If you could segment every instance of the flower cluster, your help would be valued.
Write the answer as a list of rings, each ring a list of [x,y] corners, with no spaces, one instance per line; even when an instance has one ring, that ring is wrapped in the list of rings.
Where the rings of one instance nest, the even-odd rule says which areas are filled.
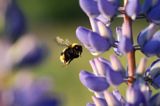
[[[44,61],[48,53],[48,49],[47,49],[46,45],[39,41],[34,35],[35,34],[27,33],[27,28],[25,16],[19,6],[16,0],[0,0],[0,22],[0,26],[4,26],[0,29],[2,30],[1,34],[3,34],[0,39],[0,59],[1,57],[0,64],[0,106],[58,106],[60,105],[60,101],[58,97],[53,91],[53,86],[52,79],[46,76],[40,77],[41,76],[38,77],[34,76],[31,67],[35,66]]]
[[[160,34],[159,30],[160,18],[160,0],[145,0],[141,3],[140,0],[123,0],[125,5],[122,5],[120,0],[79,0],[80,8],[85,12],[89,19],[91,25],[91,29],[79,26],[76,31],[76,35],[80,42],[88,49],[91,54],[96,56],[107,51],[112,48],[116,55],[110,55],[110,61],[106,59],[101,57],[97,57],[89,61],[91,66],[93,70],[93,73],[83,70],[79,73],[80,80],[85,87],[86,87],[96,95],[92,97],[94,103],[88,103],[87,106],[159,106],[160,104],[158,100],[160,98],[159,93],[152,95],[151,86],[156,89],[160,89],[160,59],[155,60],[149,67],[146,66],[147,58],[150,58],[152,56],[157,56],[159,59],[160,53]],[[137,21],[135,20],[145,18],[149,25],[138,34],[137,41],[138,45],[133,42],[132,29],[132,22]],[[114,18],[123,18],[122,26],[115,27],[116,32],[116,36],[114,36],[110,27]],[[135,57],[134,53],[139,50],[143,53],[145,57],[140,60],[139,65],[135,66]],[[128,87],[126,90],[126,98],[121,95],[118,89],[118,86],[123,83],[127,83]],[[117,56],[126,55],[128,60],[127,68],[123,67]],[[109,87],[113,88],[112,92],[107,91]]]

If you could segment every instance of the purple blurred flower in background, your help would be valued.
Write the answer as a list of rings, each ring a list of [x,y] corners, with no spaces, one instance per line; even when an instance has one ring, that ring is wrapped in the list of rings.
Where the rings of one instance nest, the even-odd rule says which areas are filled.
[[[31,72],[24,72],[28,70],[26,70],[17,74],[13,83],[13,86],[10,88],[5,90],[4,93],[7,92],[8,92],[8,100],[1,102],[8,102],[6,106],[59,106],[60,104],[60,102],[56,95],[56,94],[53,93],[52,88],[53,87],[51,79],[47,78],[49,77],[36,78],[33,76]],[[24,84],[25,82],[25,86]],[[2,93],[3,95],[3,92]]]
[[[15,67],[21,67],[34,66],[40,63],[45,59],[48,54],[47,51],[48,51],[45,45],[39,42],[38,39],[35,38],[33,34],[28,34],[22,37],[15,43],[11,46],[8,52],[8,53],[11,57],[13,60]]]
[[[17,6],[16,0],[11,0],[8,5],[6,10],[5,19],[5,35],[6,35],[8,40],[13,43],[23,35],[26,31],[26,26],[27,28],[26,21],[25,17],[22,11],[18,5]]]
[[[7,0],[3,1],[0,1],[0,3],[4,4],[5,5],[0,5],[0,19],[4,18],[5,22],[3,27],[4,31],[4,37],[0,39],[0,59],[1,57],[0,64],[0,106],[61,106],[60,99],[57,94],[53,91],[53,83],[52,79],[47,76],[39,76],[37,77],[33,76],[33,70],[27,70],[29,69],[33,66],[39,65],[42,61],[43,62],[48,55],[48,50],[46,44],[42,43],[34,34],[31,34],[26,32],[27,22],[25,18],[25,16],[22,11],[18,5],[16,0]],[[16,72],[14,70],[21,70]]]

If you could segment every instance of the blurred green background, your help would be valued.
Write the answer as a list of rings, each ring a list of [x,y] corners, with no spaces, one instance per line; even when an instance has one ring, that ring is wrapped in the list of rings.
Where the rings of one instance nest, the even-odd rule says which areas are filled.
[[[92,93],[91,93],[80,83],[79,78],[79,74],[80,70],[84,69],[90,71],[92,70],[89,64],[89,60],[93,58],[94,58],[85,48],[82,55],[79,59],[75,59],[71,64],[66,66],[62,64],[59,60],[60,53],[63,49],[65,47],[62,47],[56,44],[55,39],[56,36],[59,36],[65,39],[67,38],[68,39],[72,42],[78,42],[75,35],[75,31],[78,26],[82,26],[89,27],[89,22],[87,17],[80,9],[78,0],[68,0],[66,3],[66,0],[18,0],[18,2],[20,6],[24,12],[27,18],[29,27],[28,31],[36,34],[39,39],[43,42],[45,42],[48,46],[50,50],[50,54],[49,56],[44,63],[39,66],[34,68],[36,76],[37,75],[47,75],[51,76],[54,80],[54,84],[55,86],[54,88],[57,93],[61,98],[63,102],[63,106],[85,106],[86,102],[92,101],[91,98]],[[144,28],[147,24],[145,20],[139,20],[133,24],[133,28],[134,28],[133,32],[135,37],[136,37],[139,31]],[[115,32],[115,26],[120,26],[122,23],[122,19],[115,19],[112,25],[113,32]],[[107,59],[112,52],[113,54],[113,50],[111,50],[101,55]],[[139,62],[140,57],[144,57],[141,53],[137,52],[136,54],[137,56],[136,61]],[[124,66],[126,66],[126,59],[124,55],[122,58]],[[125,84],[120,87],[121,89],[127,86]],[[124,90],[122,90],[122,94],[124,94]]]

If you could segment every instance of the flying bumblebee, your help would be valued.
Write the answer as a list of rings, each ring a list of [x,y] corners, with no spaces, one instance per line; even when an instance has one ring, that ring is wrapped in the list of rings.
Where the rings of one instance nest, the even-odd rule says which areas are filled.
[[[82,46],[76,43],[70,43],[67,39],[65,40],[61,39],[63,38],[57,37],[56,38],[57,43],[61,45],[66,46],[66,48],[61,52],[60,57],[60,61],[65,64],[67,65],[68,64],[74,59],[80,57],[81,54],[83,50],[82,51]]]

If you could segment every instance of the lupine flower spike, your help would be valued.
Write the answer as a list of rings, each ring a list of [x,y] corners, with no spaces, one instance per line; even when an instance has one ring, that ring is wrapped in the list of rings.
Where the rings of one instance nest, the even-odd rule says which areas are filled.
[[[160,19],[160,0],[144,0],[142,3],[138,0],[123,0],[123,6],[120,0],[80,0],[80,6],[89,18],[91,23],[91,29],[79,26],[76,31],[76,36],[84,46],[84,47],[88,49],[91,54],[98,56],[89,61],[94,73],[82,70],[79,75],[81,83],[96,95],[92,97],[93,102],[89,102],[86,106],[141,106],[159,106],[160,104],[159,100],[160,96],[160,92],[152,96],[152,92],[151,85],[155,90],[160,88],[160,51],[160,33],[159,29]],[[133,37],[133,33],[132,25],[136,20],[145,18],[148,23],[148,26],[140,31],[138,35]],[[116,36],[114,36],[114,29],[109,26],[113,24],[111,23],[117,18],[123,18],[122,25],[116,27]],[[116,55],[112,54],[109,60],[99,56],[99,55],[103,53],[107,53],[110,48],[113,48]],[[140,61],[138,65],[135,60],[136,56],[135,51],[140,50],[144,56]],[[118,90],[119,86],[123,84],[127,84],[126,90],[126,95],[121,95],[121,90]],[[152,56],[156,56],[159,58],[153,62],[149,67],[147,64],[147,60]],[[118,57],[122,55],[126,57],[127,61],[125,67],[122,64]],[[136,45],[134,38],[137,37],[137,43]],[[108,88],[112,87],[113,89],[109,91]]]

